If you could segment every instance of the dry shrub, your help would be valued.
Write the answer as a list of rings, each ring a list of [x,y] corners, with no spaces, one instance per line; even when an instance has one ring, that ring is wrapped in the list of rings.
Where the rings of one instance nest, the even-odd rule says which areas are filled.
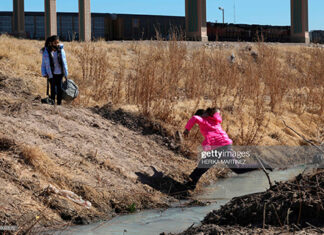
[[[302,48],[299,52],[295,59],[296,62],[291,73],[294,76],[290,76],[288,80],[289,82],[289,90],[288,94],[289,98],[290,110],[299,114],[302,114],[306,112],[322,115],[324,110],[324,49],[305,48],[307,49]],[[287,61],[291,63],[290,59]]]
[[[77,181],[64,169],[57,164],[45,153],[39,148],[34,146],[29,146],[25,145],[20,147],[21,151],[21,155],[27,164],[31,165],[34,169],[36,171],[40,172],[44,177],[45,175],[48,184],[52,184],[56,186],[61,189],[72,190],[72,191],[86,200],[90,200],[94,206],[101,205],[100,208],[109,208],[109,200],[111,196],[106,192],[99,191],[94,187],[81,183]]]
[[[308,69],[308,80],[299,74],[300,78],[296,74],[295,69],[287,70],[277,49],[260,42],[256,47],[256,55],[252,55],[249,51],[241,51],[238,56],[241,60],[237,63],[228,62],[228,54],[217,48],[208,49],[200,47],[188,49],[186,44],[173,40],[169,42],[160,41],[147,43],[145,50],[139,46],[132,46],[134,56],[131,61],[132,67],[128,70],[125,65],[120,65],[111,87],[110,100],[114,104],[129,104],[136,105],[142,114],[160,120],[165,123],[175,126],[183,126],[185,119],[175,121],[176,116],[188,117],[198,108],[205,108],[209,106],[217,106],[224,109],[225,129],[230,132],[236,144],[246,145],[257,144],[261,142],[269,122],[268,113],[272,112],[278,115],[285,111],[286,99],[301,92],[299,96],[295,97],[293,103],[287,102],[295,112],[310,110],[310,101],[312,109],[316,108],[316,112],[322,112],[322,88],[316,89],[311,89],[315,82],[322,82],[314,77],[323,76],[317,71],[321,71],[320,64],[312,70]],[[177,109],[178,103],[187,102],[191,106],[183,110]],[[199,133],[196,129],[189,142],[191,146],[196,141]],[[233,119],[233,115],[238,120],[226,123],[227,119]],[[301,61],[305,62],[309,52],[302,52],[307,55]],[[287,61],[294,57],[288,56]],[[185,111],[186,115],[178,114]],[[302,63],[298,61],[298,66]]]
[[[59,167],[51,158],[38,147],[34,146],[30,146],[25,145],[21,146],[20,145],[21,156],[25,161],[27,164],[31,165],[34,169],[34,170],[39,172],[44,176],[48,178],[49,182],[51,182],[56,185],[63,188],[68,188],[67,185],[70,185],[71,179],[64,170]]]
[[[81,97],[78,102],[84,105],[88,105],[92,103],[92,101],[97,102],[103,100],[108,100],[110,93],[110,86],[109,71],[110,67],[108,54],[107,50],[103,50],[102,48],[96,46],[95,43],[84,43],[77,47],[73,47],[73,52],[78,59],[80,70],[81,68],[82,75],[83,76],[76,80],[79,86]]]
[[[277,112],[281,113],[282,109],[280,105],[282,102],[285,94],[288,88],[287,80],[285,76],[284,71],[280,62],[278,50],[269,46],[260,43],[258,46],[258,56],[259,54],[257,70],[258,68],[258,76],[261,81],[264,85],[265,93],[264,95],[268,96],[270,99],[269,105],[272,112]]]
[[[174,107],[178,100],[179,87],[181,78],[181,71],[184,65],[186,53],[186,47],[178,41],[172,41],[166,44],[162,42],[152,43],[150,44],[147,52],[138,51],[137,57],[134,61],[133,70],[128,77],[127,86],[127,100],[132,104],[138,105],[142,115],[151,116],[167,122],[170,117]]]
[[[307,49],[305,53],[309,55],[310,59],[306,65],[307,70],[306,77],[307,78],[306,82],[306,86],[309,90],[307,95],[308,97],[308,101],[307,105],[308,107],[307,111],[321,115],[324,113],[324,50],[312,49]]]
[[[37,147],[33,147],[25,145],[21,147],[21,155],[26,162],[28,164],[29,164],[34,167],[34,169],[38,171],[47,176],[51,176],[49,170],[54,167],[54,162],[43,152]]]

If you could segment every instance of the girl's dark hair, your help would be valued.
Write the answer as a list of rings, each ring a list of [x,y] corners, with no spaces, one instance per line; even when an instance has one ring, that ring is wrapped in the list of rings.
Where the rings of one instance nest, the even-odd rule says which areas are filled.
[[[47,48],[51,49],[50,44],[51,43],[57,40],[59,40],[59,36],[55,35],[51,35],[53,36],[48,37],[45,42],[45,46],[41,49],[41,52],[44,52],[45,48]]]
[[[217,109],[216,107],[210,107],[206,109],[206,113],[210,116],[212,116],[216,113]]]
[[[203,109],[198,109],[194,115],[197,116],[202,116],[205,112],[205,110]]]

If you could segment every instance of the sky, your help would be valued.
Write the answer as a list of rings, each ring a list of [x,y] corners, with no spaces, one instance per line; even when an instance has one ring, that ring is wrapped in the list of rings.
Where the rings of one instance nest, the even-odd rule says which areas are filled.
[[[290,0],[207,0],[207,20],[211,22],[222,22],[222,12],[217,8],[222,6],[225,10],[225,22],[230,23],[264,24],[275,25],[290,25]],[[91,0],[91,11],[101,13],[114,13],[137,14],[166,15],[179,16],[185,16],[185,0]],[[324,0],[309,0],[309,24],[310,30],[324,30]],[[78,0],[57,0],[57,11],[62,12],[78,12]],[[25,11],[44,11],[44,0],[25,0]],[[12,0],[0,0],[0,11],[12,11]]]

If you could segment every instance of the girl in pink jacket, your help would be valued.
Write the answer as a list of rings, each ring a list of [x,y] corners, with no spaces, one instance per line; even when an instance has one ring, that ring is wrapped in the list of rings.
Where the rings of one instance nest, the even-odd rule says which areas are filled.
[[[188,182],[187,185],[190,189],[194,189],[201,176],[211,167],[216,163],[211,160],[223,160],[228,167],[233,171],[238,174],[242,174],[251,171],[259,169],[261,166],[258,164],[246,164],[242,165],[236,162],[238,162],[233,155],[232,144],[233,142],[222,128],[221,124],[222,122],[222,118],[220,114],[220,110],[216,108],[209,108],[206,110],[198,110],[194,116],[189,120],[185,127],[184,136],[187,137],[191,129],[195,124],[199,125],[201,134],[203,135],[205,139],[202,143],[203,151],[207,157],[201,159],[198,166],[194,170],[189,177],[192,180]],[[262,163],[265,167],[267,169],[272,171],[272,169],[266,162],[262,161]],[[214,155],[223,151],[223,155],[220,157]],[[210,160],[206,165],[206,159]],[[207,155],[209,151],[211,154]]]
[[[196,124],[199,124],[201,134],[205,137],[204,141],[202,142],[203,150],[208,151],[214,148],[229,145],[233,143],[221,126],[222,120],[219,109],[208,108],[202,115],[195,115],[190,119],[185,127],[184,135],[187,136],[192,127]],[[197,113],[201,112],[203,110],[198,110]]]

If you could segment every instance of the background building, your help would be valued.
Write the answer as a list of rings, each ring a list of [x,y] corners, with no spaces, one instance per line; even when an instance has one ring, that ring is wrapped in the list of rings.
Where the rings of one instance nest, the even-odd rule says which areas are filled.
[[[181,30],[185,30],[185,17],[165,16],[139,15],[115,14],[111,14],[91,13],[92,35],[92,39],[119,40],[145,40],[155,38],[157,30],[163,37],[168,37],[169,33],[174,29]],[[79,39],[79,35],[78,13],[57,13],[57,32],[61,39],[66,41],[77,40]],[[26,37],[32,39],[45,39],[45,31],[44,12],[25,12],[25,25]],[[13,21],[12,16],[12,12],[0,12],[0,33],[5,33],[12,34],[12,28]]]
[[[314,43],[320,43],[324,44],[324,31],[322,30],[313,30],[315,31],[311,31],[310,34],[311,41]]]
[[[91,13],[91,23],[92,27],[91,34],[93,40],[101,39],[108,40],[147,40],[156,39],[157,31],[163,39],[169,39],[172,32],[176,31],[181,33],[185,33],[185,17],[145,15],[117,14]],[[255,41],[262,39],[267,42],[290,42],[291,39],[290,34],[291,26],[285,26],[250,25],[238,24],[207,23],[207,32],[209,41]],[[57,13],[57,32],[61,39],[65,41],[79,40],[79,34],[78,13]],[[44,12],[25,12],[25,25],[26,37],[32,39],[39,39],[43,40],[45,36]],[[0,12],[0,34],[4,33],[13,34],[13,12]],[[311,31],[310,36],[312,42],[320,43],[324,43],[324,35],[323,31]]]

